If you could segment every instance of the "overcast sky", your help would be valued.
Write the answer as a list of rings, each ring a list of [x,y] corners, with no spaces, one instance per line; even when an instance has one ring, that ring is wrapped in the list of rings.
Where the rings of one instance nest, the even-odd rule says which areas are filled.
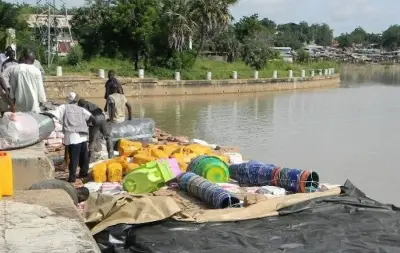
[[[330,25],[334,30],[335,35],[345,32],[350,32],[358,26],[363,26],[368,32],[381,32],[389,26],[393,24],[400,24],[400,16],[398,13],[400,9],[400,0],[383,0],[379,1],[375,0],[239,0],[238,4],[232,8],[232,12],[236,20],[245,15],[259,14],[260,18],[266,17],[273,20],[278,23],[296,22],[305,21],[312,23],[320,23],[324,22]],[[65,0],[69,6],[78,6],[83,4],[84,0]],[[31,4],[35,4],[37,0],[8,0],[11,2],[26,2]]]

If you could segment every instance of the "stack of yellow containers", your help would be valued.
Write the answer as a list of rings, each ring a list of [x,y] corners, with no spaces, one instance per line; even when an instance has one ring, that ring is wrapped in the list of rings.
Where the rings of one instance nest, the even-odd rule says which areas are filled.
[[[100,183],[108,181],[113,182],[120,182],[123,176],[138,168],[144,164],[161,159],[176,158],[182,171],[186,172],[188,165],[192,160],[201,155],[208,155],[215,156],[228,163],[229,158],[225,156],[218,156],[214,154],[212,148],[198,144],[193,144],[186,146],[182,146],[175,143],[172,143],[164,145],[151,145],[153,144],[143,145],[142,143],[121,139],[118,145],[119,157],[106,161],[97,165],[93,169],[94,180]],[[133,157],[133,163],[129,163],[127,157]]]

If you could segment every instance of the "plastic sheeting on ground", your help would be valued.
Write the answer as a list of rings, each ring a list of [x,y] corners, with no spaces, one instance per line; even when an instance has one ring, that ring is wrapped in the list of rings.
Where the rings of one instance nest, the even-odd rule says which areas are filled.
[[[338,196],[328,196],[312,199],[289,206],[278,211],[280,216],[234,222],[220,223],[222,222],[197,224],[170,220],[147,225],[135,226],[123,224],[111,227],[95,236],[101,250],[108,253],[161,252],[188,252],[192,253],[201,252],[244,252],[248,253],[257,252],[294,252],[298,253],[307,252],[358,252],[362,253],[377,252],[400,252],[400,214],[399,209],[391,205],[384,205],[367,197],[348,181],[342,188],[342,194]]]

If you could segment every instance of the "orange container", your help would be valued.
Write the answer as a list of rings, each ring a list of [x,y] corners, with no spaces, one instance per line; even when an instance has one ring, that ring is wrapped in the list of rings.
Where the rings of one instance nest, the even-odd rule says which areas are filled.
[[[2,193],[1,195],[6,196],[12,196],[14,193],[14,181],[13,170],[12,159],[10,153],[4,152],[0,152],[0,186]]]

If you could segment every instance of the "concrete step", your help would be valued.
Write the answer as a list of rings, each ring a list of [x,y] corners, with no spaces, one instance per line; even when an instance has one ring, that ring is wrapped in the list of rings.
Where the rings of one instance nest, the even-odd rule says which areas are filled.
[[[25,253],[30,252],[41,253],[45,252],[52,253],[73,253],[77,252],[88,253],[100,253],[99,249],[77,208],[74,205],[69,195],[64,190],[42,190],[38,191],[17,191],[13,198],[6,198],[0,201],[0,252]]]

